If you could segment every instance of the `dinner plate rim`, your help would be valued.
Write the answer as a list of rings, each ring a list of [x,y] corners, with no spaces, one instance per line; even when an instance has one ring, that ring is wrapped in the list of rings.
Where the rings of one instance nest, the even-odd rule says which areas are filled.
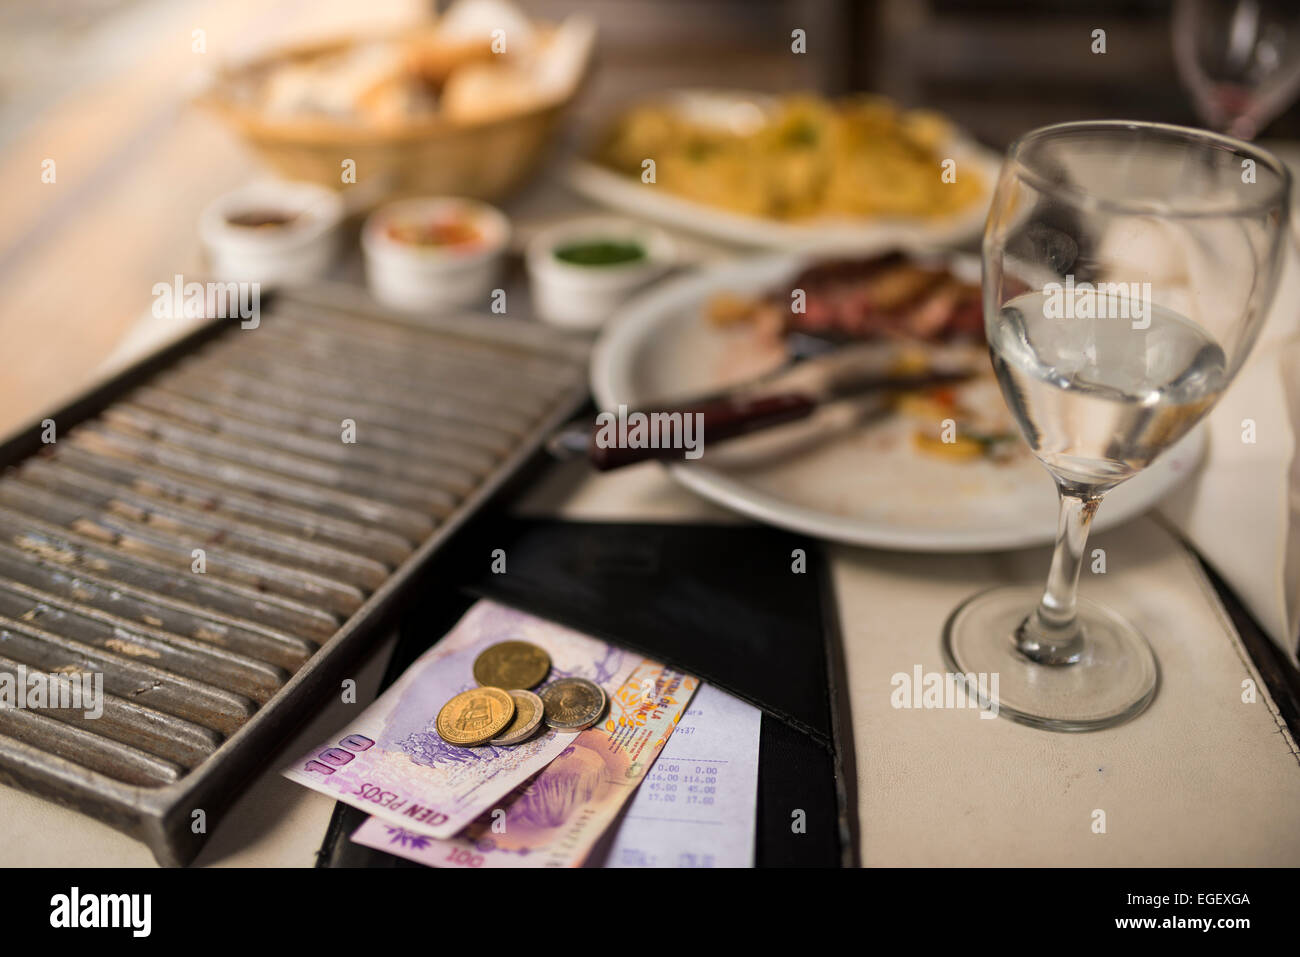
[[[732,511],[781,528],[840,543],[901,551],[962,553],[1021,549],[1053,543],[1054,531],[1009,526],[1003,530],[978,529],[967,532],[894,526],[859,518],[811,509],[782,500],[701,462],[664,464],[671,476],[689,490]],[[698,309],[709,293],[770,274],[790,273],[817,256],[812,252],[759,255],[706,267],[668,279],[626,304],[600,333],[591,356],[591,388],[599,408],[608,409],[635,402],[618,373],[620,365],[627,366],[646,333],[676,314],[681,300],[694,298]],[[1207,443],[1204,421],[1142,473],[1148,478],[1137,494],[1123,494],[1125,485],[1108,495],[1094,523],[1095,531],[1104,531],[1144,513],[1191,474],[1203,459]],[[976,260],[970,254],[950,253],[955,259]],[[1051,482],[1045,469],[1043,483]]]

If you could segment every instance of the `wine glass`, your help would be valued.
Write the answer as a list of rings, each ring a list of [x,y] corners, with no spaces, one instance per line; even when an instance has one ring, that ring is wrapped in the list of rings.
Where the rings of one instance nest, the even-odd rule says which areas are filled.
[[[1289,105],[1300,90],[1300,8],[1291,0],[1177,0],[1171,21],[1175,63],[1184,84],[1189,90],[1202,121],[1213,129],[1249,140]]]
[[[1162,124],[1106,121],[1059,124],[1032,131],[1009,147],[983,237],[983,292],[987,340],[1003,396],[1030,446],[1055,481],[1061,498],[1058,535],[1045,589],[1021,586],[995,588],[969,598],[947,619],[942,640],[947,663],[976,690],[970,676],[997,675],[995,702],[999,713],[1035,726],[1066,731],[1090,730],[1119,723],[1139,713],[1155,694],[1158,672],[1150,646],[1131,624],[1109,608],[1075,597],[1090,524],[1106,491],[1142,470],[1204,418],[1242,365],[1264,321],[1281,272],[1290,205],[1290,173],[1263,149],[1219,134]]]

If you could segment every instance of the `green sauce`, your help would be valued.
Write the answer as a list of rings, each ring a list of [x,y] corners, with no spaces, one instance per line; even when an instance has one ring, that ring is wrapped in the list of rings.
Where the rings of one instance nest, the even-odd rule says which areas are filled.
[[[634,242],[607,240],[573,242],[555,249],[555,258],[570,264],[582,266],[597,266],[620,265],[635,262],[646,258],[646,252],[642,246]]]

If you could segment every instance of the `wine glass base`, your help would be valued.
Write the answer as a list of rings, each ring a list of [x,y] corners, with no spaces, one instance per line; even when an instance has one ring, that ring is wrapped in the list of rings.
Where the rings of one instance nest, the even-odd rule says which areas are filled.
[[[974,686],[967,678],[968,693],[975,694],[977,685],[986,697],[981,703],[1003,716],[1028,725],[1058,731],[1090,731],[1121,724],[1139,714],[1153,700],[1158,684],[1158,668],[1149,644],[1134,627],[1106,607],[1080,598],[1076,606],[1085,635],[1083,656],[1073,664],[1055,666],[1036,664],[1017,651],[1013,635],[1041,598],[1041,586],[1007,586],[981,592],[966,600],[951,614],[944,627],[942,645],[947,664],[956,674],[977,676]]]

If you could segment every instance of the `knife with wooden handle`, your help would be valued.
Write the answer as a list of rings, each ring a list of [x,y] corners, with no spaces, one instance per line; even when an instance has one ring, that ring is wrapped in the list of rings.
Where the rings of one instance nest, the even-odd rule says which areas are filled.
[[[711,444],[808,417],[819,405],[813,397],[799,393],[726,398],[675,408],[643,410],[648,417],[656,413],[669,415],[680,414],[683,421],[686,415],[699,415],[697,434]],[[684,459],[686,450],[681,447],[654,448],[604,444],[598,440],[600,428],[598,424],[588,437],[587,454],[592,465],[598,470],[605,471],[652,459]]]
[[[965,381],[980,370],[968,353],[916,373],[898,374],[889,372],[889,355],[873,344],[868,351],[854,352],[867,347],[850,347],[833,355],[802,362],[795,370],[692,401],[636,411],[649,418],[658,414],[661,424],[672,421],[664,416],[680,416],[675,426],[680,429],[686,415],[699,416],[697,431],[709,445],[803,419],[828,403],[858,397],[926,389]],[[595,468],[605,471],[648,460],[686,460],[685,449],[680,445],[658,448],[600,441],[603,427],[599,418],[593,427],[575,426],[554,437],[548,447],[561,458],[584,453]],[[619,409],[625,422],[636,413]]]

